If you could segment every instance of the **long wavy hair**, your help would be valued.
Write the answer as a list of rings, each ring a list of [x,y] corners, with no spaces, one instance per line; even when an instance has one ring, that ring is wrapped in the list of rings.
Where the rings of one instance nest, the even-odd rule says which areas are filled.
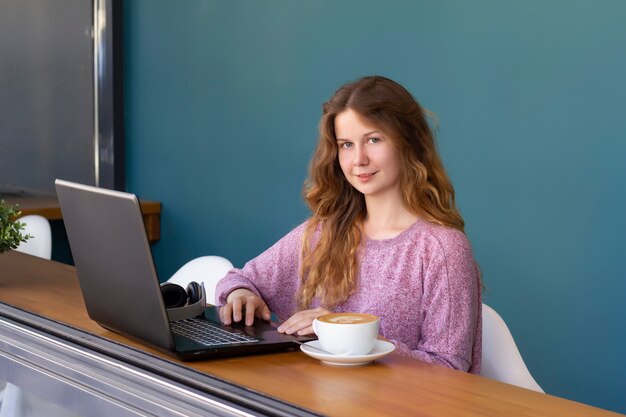
[[[314,298],[318,299],[323,307],[330,308],[346,300],[355,291],[359,260],[359,250],[363,235],[362,225],[366,215],[365,197],[350,185],[342,172],[338,159],[338,147],[335,134],[335,119],[338,114],[348,109],[352,109],[373,126],[388,136],[398,152],[401,165],[399,183],[405,207],[427,221],[464,231],[464,222],[455,204],[454,190],[437,151],[435,140],[427,119],[428,114],[405,88],[390,79],[379,76],[369,76],[342,86],[323,106],[323,114],[319,124],[319,141],[310,163],[309,176],[304,185],[304,197],[312,213],[302,238],[301,284],[297,297],[300,309],[308,308]]]

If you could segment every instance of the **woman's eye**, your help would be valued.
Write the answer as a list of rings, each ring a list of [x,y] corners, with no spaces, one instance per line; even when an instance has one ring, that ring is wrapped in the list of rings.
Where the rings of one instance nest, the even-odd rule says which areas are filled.
[[[350,148],[354,145],[350,142],[344,142],[340,144],[340,147],[345,148]]]
[[[370,143],[377,143],[381,141],[381,139],[376,137],[372,137],[369,139]]]

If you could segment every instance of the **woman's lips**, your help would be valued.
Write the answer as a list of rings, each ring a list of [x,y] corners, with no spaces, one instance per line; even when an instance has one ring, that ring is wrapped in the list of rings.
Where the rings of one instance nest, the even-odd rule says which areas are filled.
[[[360,181],[365,182],[369,181],[376,173],[376,172],[372,173],[364,173],[356,175],[356,176]]]

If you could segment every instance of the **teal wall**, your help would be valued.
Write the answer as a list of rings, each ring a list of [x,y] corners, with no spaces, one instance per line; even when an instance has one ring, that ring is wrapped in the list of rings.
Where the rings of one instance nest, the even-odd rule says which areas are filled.
[[[184,1],[126,0],[124,9],[127,160],[128,189],[143,198],[163,201],[162,238],[153,251],[163,280],[189,259],[206,254],[224,255],[240,267],[306,218],[308,212],[301,199],[301,186],[314,145],[321,104],[342,83],[367,74],[384,74],[407,86],[422,104],[439,116],[439,148],[458,192],[458,201],[487,286],[484,300],[498,310],[509,324],[530,370],[548,393],[626,413],[626,310],[623,302],[626,292],[626,4],[620,0],[441,1]]]

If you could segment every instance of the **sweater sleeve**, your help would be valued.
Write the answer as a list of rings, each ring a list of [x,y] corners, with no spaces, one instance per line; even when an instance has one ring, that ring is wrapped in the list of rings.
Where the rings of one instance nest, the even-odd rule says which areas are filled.
[[[234,290],[240,288],[245,288],[255,293],[265,301],[272,312],[276,313],[281,320],[288,318],[295,310],[295,296],[299,282],[299,262],[301,242],[301,236],[304,228],[304,224],[294,229],[260,255],[246,263],[242,269],[234,268],[223,278],[217,283],[215,299],[217,305],[224,305],[229,294]]]
[[[481,306],[479,276],[469,243],[463,233],[456,232],[439,238],[424,269],[423,292],[422,304],[419,313],[422,317],[421,336],[416,349],[411,350],[406,344],[395,341],[399,353],[403,353],[424,361],[474,373],[480,370],[472,369],[472,365],[475,361],[475,347],[480,341],[480,326],[479,322]]]

